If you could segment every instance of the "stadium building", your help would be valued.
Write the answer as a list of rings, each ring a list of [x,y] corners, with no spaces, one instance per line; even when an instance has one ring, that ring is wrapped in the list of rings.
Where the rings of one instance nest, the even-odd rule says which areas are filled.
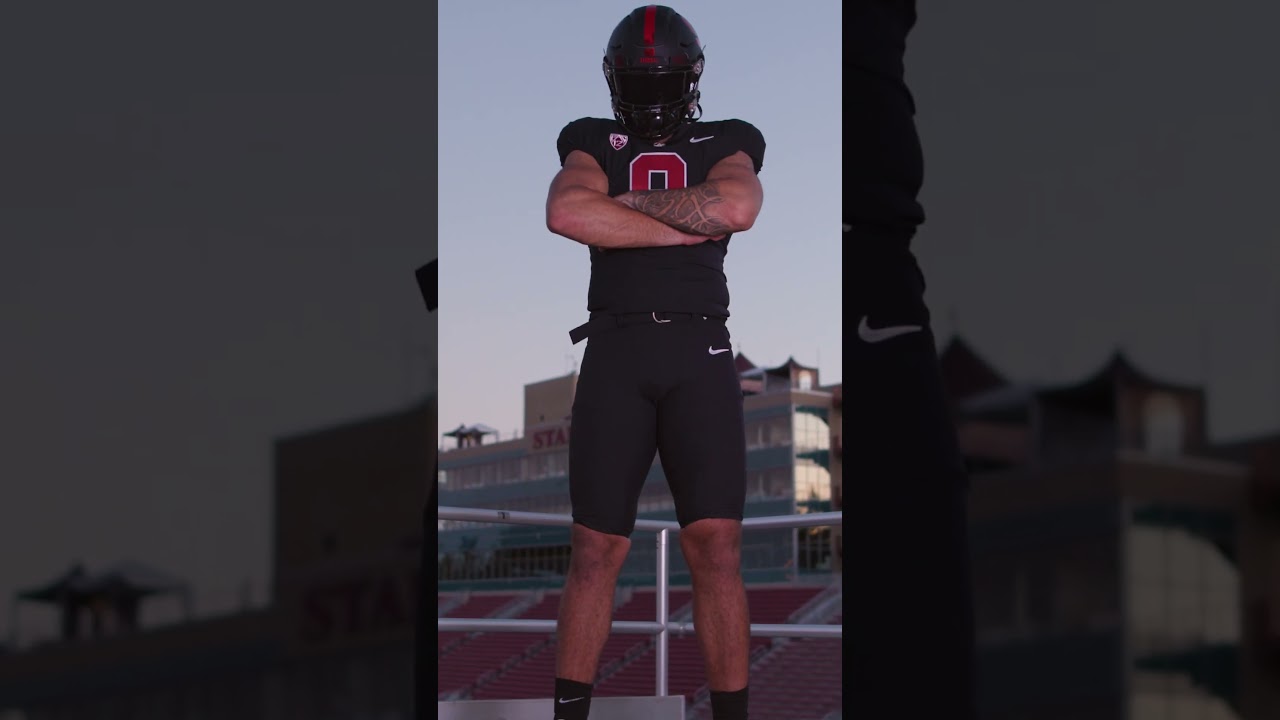
[[[839,507],[839,387],[822,387],[817,370],[790,360],[778,367],[759,368],[740,353],[735,359],[743,392],[748,449],[746,518],[830,511]],[[462,425],[444,434],[449,443],[439,454],[440,506],[570,514],[568,484],[569,420],[578,376],[573,373],[524,387],[524,435],[502,440],[485,424]],[[443,520],[439,522],[438,588],[440,617],[554,619],[569,558],[568,528],[502,525]],[[840,623],[840,535],[827,528],[748,531],[744,536],[742,558],[753,623]],[[441,699],[502,699],[547,697],[554,674],[554,636],[526,633],[441,633],[439,640],[439,687]],[[753,644],[752,717],[821,720],[841,709],[841,663],[839,640],[754,639]],[[645,636],[613,635],[605,646],[596,697],[654,695],[655,640]],[[652,534],[638,531],[620,577],[615,606],[615,620],[651,620],[655,617],[656,552]],[[709,698],[700,652],[693,637],[672,637],[670,647],[670,693],[685,695],[690,718],[709,718]],[[639,518],[674,521],[674,504],[656,456],[640,498]],[[675,622],[691,619],[690,579],[677,542],[670,546],[670,615]]]
[[[351,720],[410,720],[413,706],[414,623],[422,539],[422,510],[435,461],[436,407],[433,399],[398,412],[281,439],[275,445],[271,598],[268,604],[213,616],[150,622],[154,610],[200,598],[199,588],[131,562],[98,572],[78,568],[20,594],[15,601],[23,614],[42,613],[60,619],[61,633],[50,638],[27,638],[0,653],[0,718],[7,720]]]
[[[830,511],[839,483],[832,471],[833,447],[832,417],[839,413],[837,388],[819,387],[817,370],[792,361],[775,368],[758,368],[740,354],[735,358],[742,377],[748,445],[748,517]],[[487,443],[497,432],[484,425],[462,425],[444,434],[453,446],[440,449],[440,505],[569,514],[568,467],[569,418],[578,376],[574,373],[525,386],[524,436]],[[568,567],[569,531],[563,528],[506,527],[454,521],[439,522],[439,579],[441,590],[553,586]],[[749,582],[781,582],[808,575],[828,582],[838,560],[829,529],[760,531],[744,538],[743,565]],[[655,458],[640,498],[639,518],[674,520],[674,505],[659,461]],[[651,546],[637,541],[622,574],[624,584],[653,584],[655,561]],[[673,555],[672,579],[687,581],[687,568]]]
[[[1168,718],[1259,720],[1280,717],[1280,437],[1214,446],[1208,440],[1204,390],[1152,378],[1119,353],[1079,382],[1051,387],[1011,384],[958,338],[942,351],[942,370],[954,403],[962,447],[973,469],[970,518],[979,643],[980,694],[983,720],[1164,720]]]

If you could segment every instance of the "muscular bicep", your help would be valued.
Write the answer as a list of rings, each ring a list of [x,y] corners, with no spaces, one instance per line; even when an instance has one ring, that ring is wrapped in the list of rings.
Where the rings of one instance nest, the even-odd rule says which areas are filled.
[[[552,180],[546,204],[546,220],[548,229],[554,233],[589,244],[601,242],[596,229],[592,223],[599,220],[601,212],[609,212],[615,204],[618,209],[626,209],[608,197],[609,185],[607,176],[595,159],[587,153],[575,150],[567,155],[561,169]]]
[[[744,152],[740,151],[717,162],[710,170],[707,177],[707,182],[715,182],[734,207],[738,222],[741,226],[750,227],[754,222],[760,211],[763,201],[763,188],[755,171],[754,161]]]
[[[567,192],[577,189],[587,189],[607,195],[609,187],[607,175],[592,156],[580,150],[574,150],[567,156],[561,169],[553,179],[550,189],[548,203],[553,203]]]

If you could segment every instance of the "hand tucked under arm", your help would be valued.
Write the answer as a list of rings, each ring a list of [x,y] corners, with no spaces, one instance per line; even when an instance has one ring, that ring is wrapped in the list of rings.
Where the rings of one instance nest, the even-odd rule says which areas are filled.
[[[614,198],[623,204],[682,232],[713,237],[721,237],[729,233],[745,231],[753,226],[762,205],[763,191],[751,160],[745,153],[740,152],[719,162],[713,167],[704,183],[688,188],[624,193]]]

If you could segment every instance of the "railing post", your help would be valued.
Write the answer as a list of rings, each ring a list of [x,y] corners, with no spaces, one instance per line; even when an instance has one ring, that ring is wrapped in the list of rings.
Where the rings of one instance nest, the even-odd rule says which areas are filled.
[[[655,597],[657,613],[656,621],[662,626],[656,637],[656,696],[668,696],[668,648],[669,634],[667,628],[669,618],[668,595],[668,530],[662,529],[657,532],[656,546],[657,584]]]

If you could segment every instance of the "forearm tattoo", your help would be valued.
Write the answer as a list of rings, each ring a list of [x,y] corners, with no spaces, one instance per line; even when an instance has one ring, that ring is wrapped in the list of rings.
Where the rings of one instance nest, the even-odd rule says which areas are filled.
[[[706,182],[691,188],[637,192],[632,195],[630,204],[637,210],[676,229],[689,234],[716,237],[730,232],[732,228],[721,214],[725,200],[715,182]]]

